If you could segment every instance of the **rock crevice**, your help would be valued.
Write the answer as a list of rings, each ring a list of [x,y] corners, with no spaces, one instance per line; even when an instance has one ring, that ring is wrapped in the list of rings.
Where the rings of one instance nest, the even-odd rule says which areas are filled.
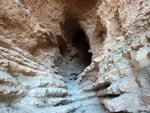
[[[150,4],[149,0],[136,0],[132,1],[126,0],[61,0],[0,0],[0,112],[5,113],[89,113],[128,112],[141,112],[146,113],[150,111],[150,54]]]

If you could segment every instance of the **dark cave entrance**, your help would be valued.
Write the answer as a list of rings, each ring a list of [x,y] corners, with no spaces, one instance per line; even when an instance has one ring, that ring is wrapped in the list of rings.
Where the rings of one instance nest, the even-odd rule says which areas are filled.
[[[91,61],[92,54],[91,54],[88,52],[90,48],[89,44],[88,43],[85,35],[83,31],[81,30],[77,32],[73,38],[72,42],[73,40],[73,47],[75,47],[78,51],[82,60],[84,61],[85,66],[86,66],[90,65]]]
[[[90,48],[87,38],[83,30],[77,30],[71,38],[71,40],[67,41],[68,46],[65,46],[64,44],[65,41],[59,41],[64,43],[63,44],[59,47],[60,51],[60,52],[62,56],[62,61],[58,66],[60,76],[61,75],[76,75],[74,76],[81,74],[88,65],[90,65],[91,61],[92,54],[88,52]]]

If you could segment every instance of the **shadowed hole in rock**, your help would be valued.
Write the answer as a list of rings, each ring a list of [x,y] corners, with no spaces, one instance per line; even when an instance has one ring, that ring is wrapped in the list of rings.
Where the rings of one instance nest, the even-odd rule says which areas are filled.
[[[83,61],[84,61],[85,66],[86,66],[90,65],[91,61],[91,59],[92,55],[88,52],[90,48],[88,42],[87,43],[86,37],[83,31],[78,31],[75,35],[73,39],[73,45],[79,52]]]
[[[79,31],[75,32],[71,39],[72,39],[69,43],[69,47],[63,45],[62,43],[60,47],[59,47],[61,55],[62,55],[62,61],[59,65],[58,63],[59,73],[61,75],[78,75],[83,72],[85,68],[89,65],[90,65],[91,61],[92,54],[91,54],[88,52],[90,48],[88,43],[87,40],[85,33],[81,30],[77,30]],[[75,79],[77,78],[70,78],[70,80]],[[59,41],[62,42],[64,41]]]

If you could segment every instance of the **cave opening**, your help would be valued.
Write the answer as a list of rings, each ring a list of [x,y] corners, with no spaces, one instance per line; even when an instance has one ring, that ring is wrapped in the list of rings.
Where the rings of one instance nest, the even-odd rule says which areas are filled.
[[[91,61],[92,54],[90,53],[89,52],[90,47],[87,41],[87,39],[84,32],[81,30],[79,30],[75,35],[75,37],[74,35],[72,42],[73,40],[73,47],[75,47],[78,51],[81,57],[81,60],[82,58],[86,67],[89,65],[90,65]]]
[[[91,61],[92,55],[93,54],[89,53],[90,46],[89,45],[88,39],[83,30],[80,29],[76,31],[73,36],[72,36],[70,41],[68,41],[68,46],[62,46],[65,44],[61,44],[61,46],[59,48],[62,58],[62,62],[58,65],[59,73],[61,75],[74,75],[76,76],[82,73],[87,66],[90,65]],[[63,42],[65,41],[60,41]]]

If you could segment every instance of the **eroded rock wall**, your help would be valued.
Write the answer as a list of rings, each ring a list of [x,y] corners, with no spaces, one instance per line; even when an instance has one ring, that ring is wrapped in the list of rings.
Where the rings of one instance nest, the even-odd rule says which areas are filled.
[[[97,90],[97,94],[102,100],[102,102],[105,106],[110,112],[119,112],[123,111],[132,112],[139,112],[144,111],[148,112],[150,108],[149,101],[150,91],[149,93],[150,75],[150,60],[149,56],[150,48],[149,38],[150,30],[150,13],[149,5],[150,7],[149,1],[144,1],[140,0],[136,1],[124,1],[126,0],[118,1],[107,1],[107,0],[101,4],[97,13],[102,22],[105,26],[107,32],[106,37],[103,48],[104,54],[100,56],[93,60],[93,62],[90,66],[86,68],[85,72],[81,76],[82,80],[88,80],[93,82],[92,87]]]
[[[1,0],[0,3],[0,88],[0,111],[5,112],[18,113],[22,112],[26,113],[30,112],[37,113],[56,113],[54,112],[68,113],[73,112],[78,113],[87,112],[85,113],[98,112],[146,112],[150,111],[150,91],[149,87],[150,83],[150,0],[95,0],[70,0],[43,0]],[[92,63],[85,69],[83,73],[77,76],[78,71],[80,66],[85,67],[81,65],[76,68],[75,66],[78,59],[81,64],[82,61],[76,57],[77,49],[73,45],[73,38],[79,30],[83,32],[90,48],[88,52],[92,54]],[[72,76],[68,71],[70,67],[75,68]],[[62,75],[60,67],[63,67],[63,77]],[[63,55],[62,50],[66,52],[65,57]],[[72,62],[69,61],[74,58]]]

